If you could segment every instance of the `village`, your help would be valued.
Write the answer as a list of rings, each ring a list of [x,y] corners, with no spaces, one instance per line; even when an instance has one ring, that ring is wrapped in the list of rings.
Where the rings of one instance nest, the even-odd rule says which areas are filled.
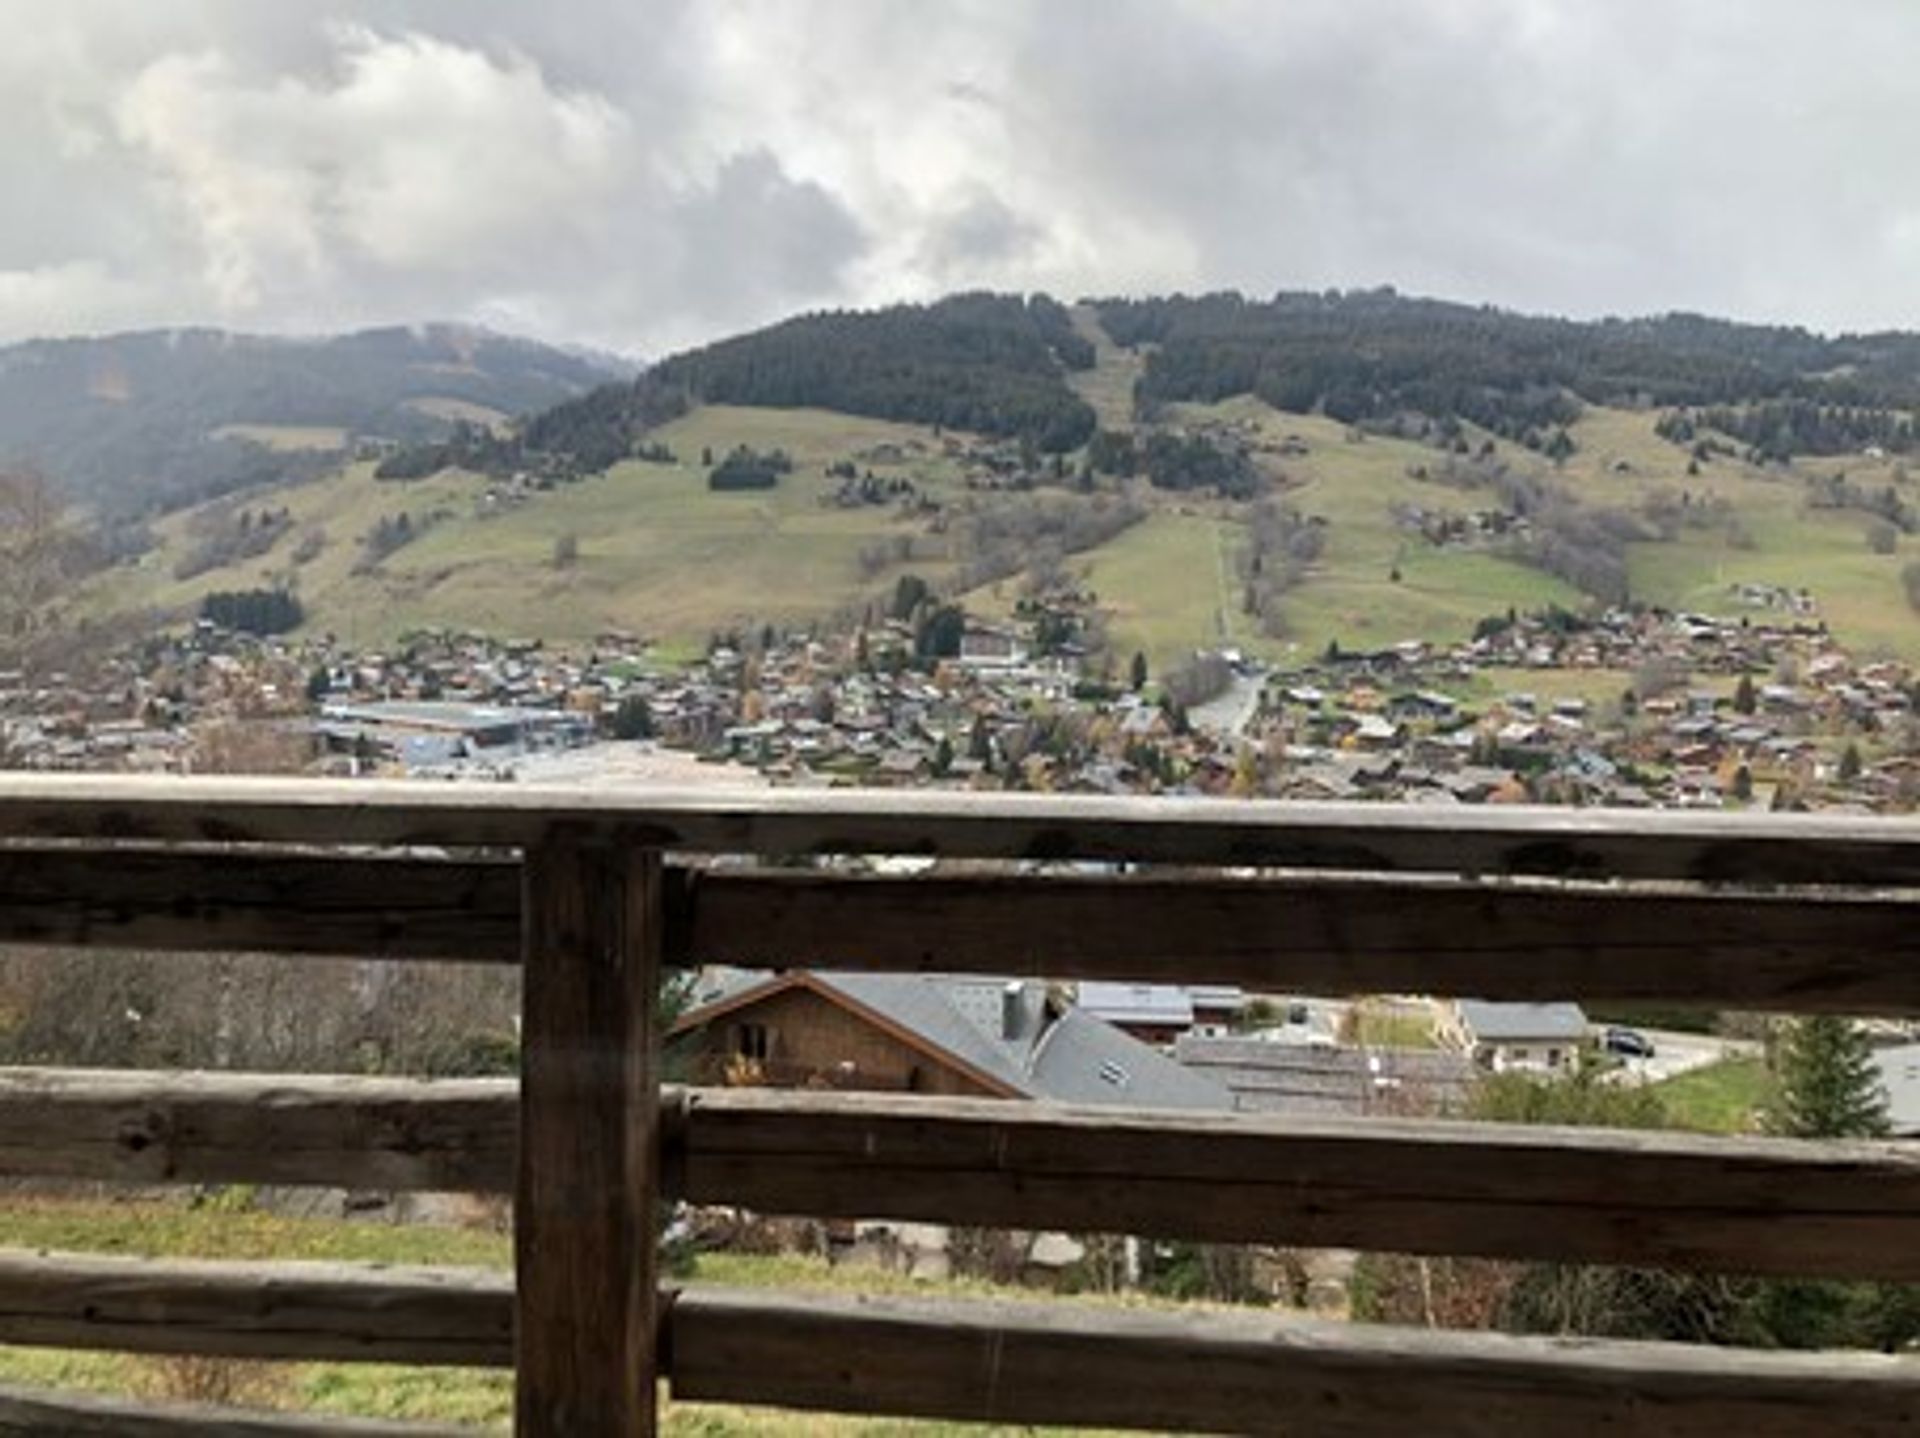
[[[715,637],[692,664],[659,664],[636,636],[611,634],[572,648],[467,635],[421,634],[390,650],[355,653],[328,639],[266,639],[201,623],[66,673],[0,673],[0,759],[17,769],[189,772],[265,766],[207,754],[206,734],[250,732],[277,771],[494,780],[616,779],[643,753],[698,781],[1469,803],[1553,803],[1632,807],[1765,807],[1906,813],[1920,798],[1914,673],[1902,661],[1853,657],[1794,597],[1750,592],[1740,618],[1627,610],[1490,615],[1466,642],[1329,649],[1284,669],[1230,651],[1205,655],[1166,675],[1084,651],[1074,599],[994,622],[947,610],[943,621],[880,618],[844,636],[778,630]]]

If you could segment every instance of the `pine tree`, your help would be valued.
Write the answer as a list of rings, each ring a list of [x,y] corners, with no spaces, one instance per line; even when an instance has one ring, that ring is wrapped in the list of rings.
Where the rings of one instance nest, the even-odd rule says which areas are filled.
[[[1810,1138],[1875,1137],[1888,1132],[1886,1100],[1864,1031],[1845,1018],[1823,1015],[1795,1020],[1786,1031],[1778,1052],[1776,1090],[1768,1127],[1782,1136]]]
[[[1736,687],[1732,701],[1734,710],[1743,715],[1753,715],[1757,706],[1757,696],[1751,676],[1747,674],[1742,674]]]
[[[1145,685],[1148,675],[1148,662],[1143,652],[1137,650],[1131,660],[1129,677],[1131,689],[1137,692]]]
[[[1843,782],[1851,782],[1859,778],[1863,767],[1862,755],[1856,743],[1849,742],[1841,757],[1838,767],[1838,777]]]

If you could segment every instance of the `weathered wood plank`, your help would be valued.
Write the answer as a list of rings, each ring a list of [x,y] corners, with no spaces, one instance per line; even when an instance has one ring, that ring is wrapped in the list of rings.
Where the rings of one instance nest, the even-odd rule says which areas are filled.
[[[676,1160],[686,1198],[767,1212],[1410,1252],[1560,1260],[1751,1273],[1920,1280],[1920,1149],[1896,1143],[1810,1142],[1416,1120],[1320,1120],[1247,1115],[1172,1114],[978,1100],[707,1088],[688,1093]]]
[[[1795,1354],[1382,1328],[1243,1313],[1159,1313],[1065,1304],[960,1303],[692,1290],[679,1295],[670,1316],[674,1398],[1012,1424],[1068,1424],[1167,1431],[1357,1438],[1416,1431],[1424,1438],[1581,1438],[1585,1435],[1658,1434],[1665,1438],[1806,1438],[1866,1438],[1911,1434],[1920,1411],[1920,1363],[1877,1355]]]
[[[33,1438],[467,1438],[473,1431],[445,1426],[311,1415],[255,1412],[195,1404],[148,1404],[95,1394],[0,1387],[0,1435],[29,1435]]]
[[[425,1080],[331,1076],[0,1069],[0,1177],[46,1177],[134,1183],[242,1183],[339,1186],[403,1191],[512,1192],[518,1118],[514,1080]]]
[[[675,958],[693,962],[927,972],[970,972],[1169,982],[1237,982],[1263,992],[1422,992],[1517,1000],[1587,999],[1642,1000],[1788,1012],[1920,1014],[1920,904],[1894,899],[1724,894],[1678,885],[1616,887],[1293,876],[1256,880],[1185,877],[1084,878],[999,876],[883,878],[719,870],[687,874],[676,916]]]
[[[520,1145],[515,1207],[516,1319],[516,1432],[536,1438],[588,1433],[650,1438],[656,1427],[656,1205],[659,1182],[658,1040],[654,1031],[664,921],[660,856],[644,848],[553,842],[529,849],[525,862],[526,972],[522,1050]]]
[[[1789,1275],[1920,1280],[1920,1152],[1902,1144],[1809,1142],[1383,1119],[1353,1122],[1249,1115],[1185,1115],[902,1096],[708,1089],[667,1092],[662,1103],[677,1115],[665,1161],[679,1197],[770,1212],[1133,1233],[1163,1237],[1476,1254]],[[311,1183],[381,1188],[510,1191],[518,1113],[513,1082],[29,1071],[0,1072],[0,1175],[154,1182]]]
[[[110,850],[0,848],[0,942],[172,950],[300,953],[372,958],[516,962],[519,956],[519,879],[513,864],[412,859]]]
[[[873,852],[1020,859],[1069,859],[1412,872],[1683,879],[1707,882],[1920,886],[1920,822],[1852,816],[1610,811],[1591,809],[1242,802],[1199,799],[888,792],[639,788],[601,791],[560,786],[491,786],[224,778],[11,774],[0,777],[0,838],[133,839],[193,842],[485,846],[534,845],[553,832],[674,850],[758,854]]]
[[[140,1259],[0,1249],[0,1343],[153,1353],[188,1353],[268,1359],[354,1361],[498,1367],[512,1362],[512,1301],[508,1275],[478,1270],[308,1263],[258,1263]]]

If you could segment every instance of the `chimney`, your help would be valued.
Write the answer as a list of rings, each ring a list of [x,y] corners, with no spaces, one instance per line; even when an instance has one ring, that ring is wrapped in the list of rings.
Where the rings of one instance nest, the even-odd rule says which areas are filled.
[[[1012,1041],[1019,1038],[1023,1027],[1025,986],[1020,980],[1007,982],[1003,989],[1001,1011],[1001,1030],[1003,1040]]]

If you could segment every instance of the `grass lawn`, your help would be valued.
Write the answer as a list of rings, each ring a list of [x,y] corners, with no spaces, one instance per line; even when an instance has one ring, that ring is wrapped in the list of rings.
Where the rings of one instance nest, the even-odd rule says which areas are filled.
[[[1650,1091],[1659,1097],[1677,1127],[1706,1132],[1727,1133],[1749,1132],[1755,1127],[1757,1112],[1765,1098],[1769,1079],[1764,1061],[1758,1058],[1735,1058],[1689,1072],[1653,1085]]]

